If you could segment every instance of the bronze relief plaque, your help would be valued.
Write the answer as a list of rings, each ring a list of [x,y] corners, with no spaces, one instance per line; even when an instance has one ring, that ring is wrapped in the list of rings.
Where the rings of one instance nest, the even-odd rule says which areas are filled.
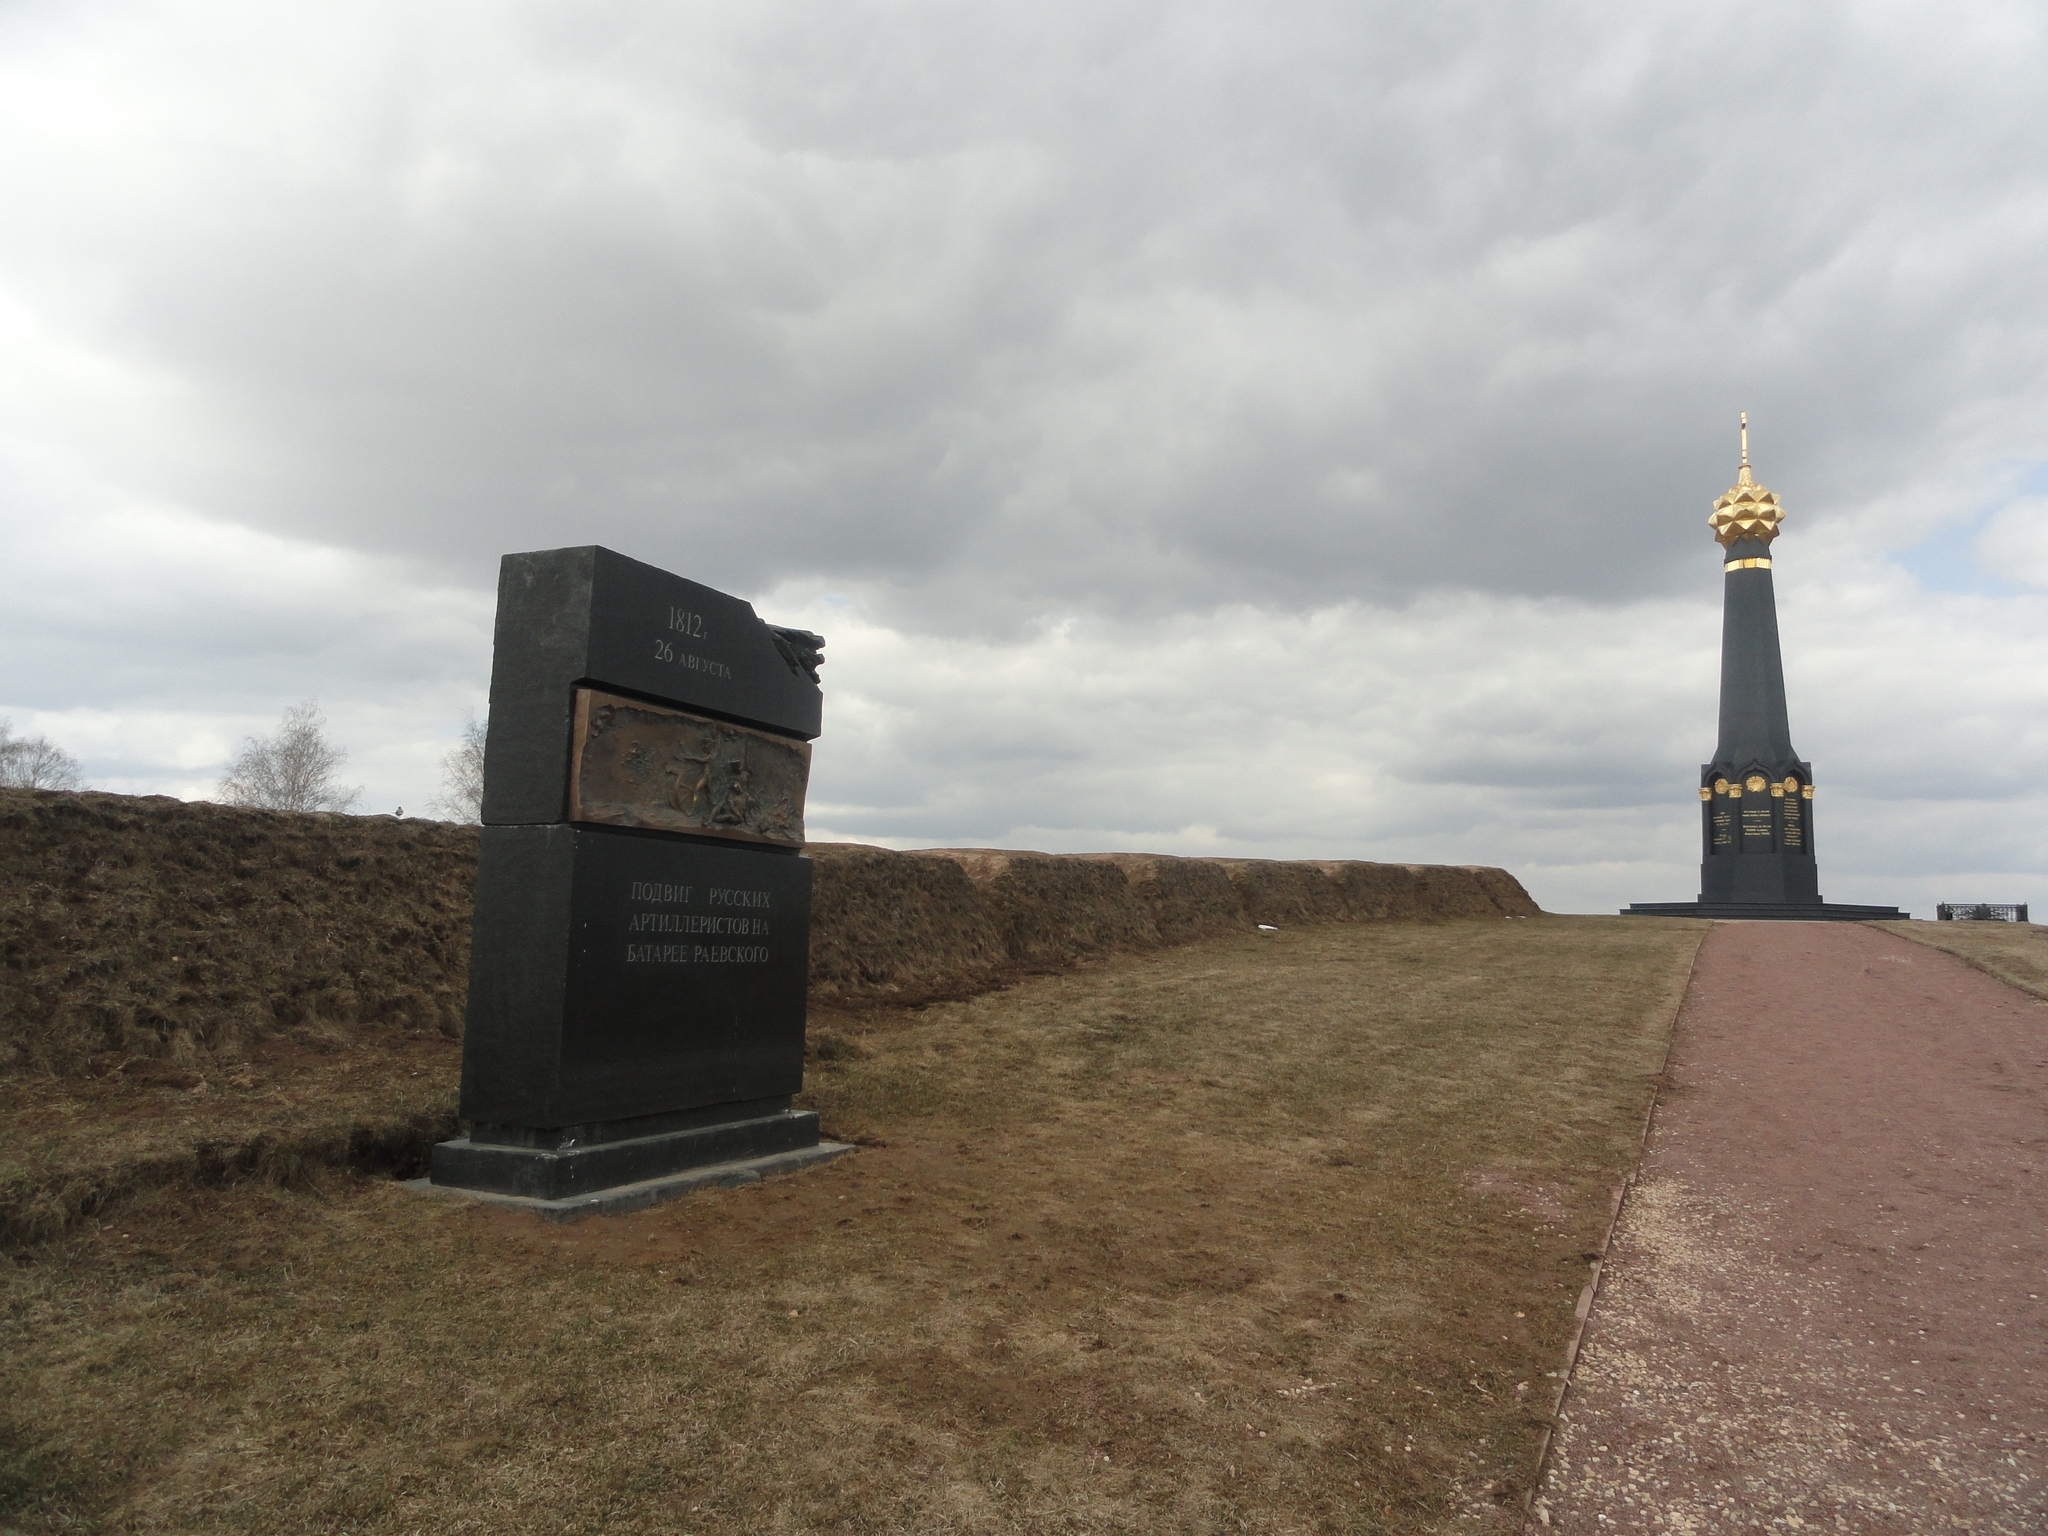
[[[804,842],[803,811],[811,752],[810,743],[581,687],[576,692],[570,768],[568,820],[714,836],[794,847]]]

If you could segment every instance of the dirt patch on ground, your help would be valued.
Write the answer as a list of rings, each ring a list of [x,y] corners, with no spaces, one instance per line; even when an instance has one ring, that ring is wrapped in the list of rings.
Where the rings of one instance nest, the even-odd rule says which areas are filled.
[[[1538,1519],[1564,1532],[1852,1531],[1867,1536],[1956,1530],[2021,1536],[2048,1528],[2048,1283],[2048,1008],[1946,957],[1869,928],[1829,924],[1719,924],[1701,951],[1671,1068],[1681,1091],[1660,1105],[1641,1180],[1628,1197],[1568,1401]]]
[[[1628,1163],[1699,927],[1638,919],[1319,925],[1110,959],[933,1008],[828,1012],[807,1098],[860,1153],[802,1177],[566,1228],[372,1180],[155,1188],[118,1203],[0,1269],[0,1523],[27,1530],[757,1532],[1414,1532],[1513,1528],[1553,1370],[1615,1180]]]

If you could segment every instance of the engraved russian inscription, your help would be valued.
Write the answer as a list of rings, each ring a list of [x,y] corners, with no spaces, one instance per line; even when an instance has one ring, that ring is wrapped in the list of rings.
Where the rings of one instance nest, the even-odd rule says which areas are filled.
[[[628,964],[700,965],[705,964],[767,964],[771,957],[768,946],[711,946],[679,943],[675,944],[628,944],[625,957]]]
[[[702,613],[671,605],[667,610],[666,630],[653,638],[653,656],[658,661],[721,678],[731,678],[733,670],[725,663],[679,647],[677,639],[702,642],[707,636],[705,618]]]
[[[627,965],[767,965],[772,957],[767,944],[648,942],[650,935],[669,939],[769,939],[772,935],[773,891],[758,889],[685,885],[639,880],[628,882],[624,958]],[[718,910],[688,910],[693,907]]]

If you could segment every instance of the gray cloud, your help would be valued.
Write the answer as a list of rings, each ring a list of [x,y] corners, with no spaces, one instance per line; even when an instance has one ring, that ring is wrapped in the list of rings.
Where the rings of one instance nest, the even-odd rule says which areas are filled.
[[[211,56],[226,17],[198,6],[131,11],[131,31],[45,25],[22,65],[141,93],[134,133],[179,129],[148,167],[168,185],[140,195],[123,134],[37,135],[62,170],[14,204],[10,287],[117,366],[178,379],[193,431],[172,449],[125,444],[151,483],[244,524],[474,568],[498,549],[603,538],[740,587],[807,575],[861,583],[891,610],[939,628],[1021,622],[1049,608],[1171,610],[1245,599],[1288,607],[1437,586],[1615,598],[1683,580],[1705,488],[1726,479],[1733,410],[1751,408],[1774,484],[1817,515],[1913,483],[1936,503],[1979,495],[1987,459],[2037,457],[2045,336],[2033,284],[2047,202],[2039,19],[2017,6],[1965,24],[1932,9],[1849,15],[1836,8],[1413,7],[863,7],[450,9],[278,22],[253,51],[286,78],[248,82],[251,49]],[[168,61],[153,48],[173,18],[193,27]],[[76,429],[95,446],[125,434],[98,421]]]
[[[1795,734],[1905,870],[2048,868],[2000,830],[2039,780],[2037,660],[2048,333],[2037,285],[2048,211],[2043,22],[2033,7],[1351,5],[395,6],[260,12],[198,3],[17,6],[0,15],[0,492],[13,569],[0,574],[0,707],[79,744],[103,782],[202,793],[235,737],[318,693],[379,802],[430,794],[434,754],[482,688],[491,572],[502,550],[601,541],[837,633],[820,788],[839,832],[907,841],[1033,841],[1530,861],[1566,900],[1608,901],[1638,879],[1684,883],[1690,825],[1667,798],[1710,744],[1714,583],[1706,505],[1731,476],[1734,412],[1751,411],[1763,476],[1786,498]],[[1931,593],[1900,574],[1935,533],[1984,581],[1979,595]],[[1902,710],[1916,722],[1911,753],[1877,723]],[[1885,797],[1923,806],[1905,833]]]

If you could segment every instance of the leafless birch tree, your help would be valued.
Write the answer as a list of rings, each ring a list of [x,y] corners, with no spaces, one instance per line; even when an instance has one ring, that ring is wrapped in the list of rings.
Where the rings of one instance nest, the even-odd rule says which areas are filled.
[[[477,719],[472,712],[463,727],[460,744],[446,753],[442,760],[443,790],[430,804],[451,820],[475,823],[481,819],[487,721]]]
[[[43,736],[19,737],[14,735],[11,720],[0,719],[0,787],[58,790],[77,790],[81,785],[80,764],[69,753]]]
[[[218,787],[218,798],[228,805],[298,811],[347,811],[353,809],[362,797],[360,788],[343,788],[334,776],[347,759],[346,752],[329,741],[316,702],[309,701],[286,710],[276,733],[268,737],[248,737]]]

